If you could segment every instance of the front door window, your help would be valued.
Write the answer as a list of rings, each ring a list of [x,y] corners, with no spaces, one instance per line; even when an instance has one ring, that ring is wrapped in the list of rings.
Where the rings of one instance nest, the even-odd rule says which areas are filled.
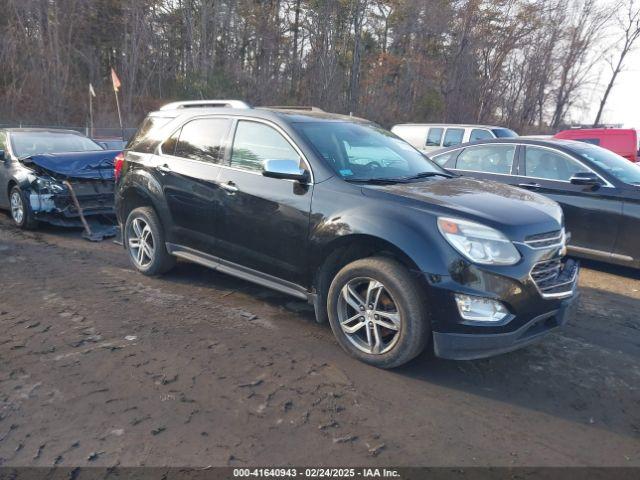
[[[577,162],[564,155],[545,148],[527,146],[525,156],[525,176],[534,178],[568,182],[573,175],[578,172],[589,172],[589,169]]]
[[[274,160],[279,159],[300,161],[300,156],[288,141],[275,129],[267,125],[260,123],[248,121],[239,121],[236,131],[231,158],[231,166],[252,171],[260,172],[263,168],[263,164],[265,160]]]
[[[459,156],[456,163],[456,169],[486,173],[507,175],[511,173],[516,147],[515,145],[504,145],[494,144],[492,145],[487,145],[472,147],[465,149]]]

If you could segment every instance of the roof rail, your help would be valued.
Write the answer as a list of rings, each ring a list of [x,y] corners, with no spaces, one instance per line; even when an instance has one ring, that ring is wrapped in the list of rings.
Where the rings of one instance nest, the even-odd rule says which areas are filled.
[[[590,129],[618,129],[622,128],[622,124],[579,124],[575,125],[571,125],[567,128],[571,130]]]
[[[161,111],[189,108],[227,108],[248,109],[252,107],[246,103],[239,100],[196,100],[192,101],[183,101],[173,102],[165,105],[160,108]]]
[[[262,108],[264,108],[280,110],[293,110],[308,111],[319,112],[323,112],[325,111],[317,107],[311,106],[266,106]]]

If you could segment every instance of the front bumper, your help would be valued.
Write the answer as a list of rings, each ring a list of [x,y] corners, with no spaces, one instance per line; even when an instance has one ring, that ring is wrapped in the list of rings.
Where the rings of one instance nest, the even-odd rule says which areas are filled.
[[[468,360],[488,357],[512,351],[524,347],[541,339],[556,329],[566,324],[575,310],[579,294],[575,295],[562,301],[559,309],[536,317],[529,321],[513,332],[488,334],[466,334],[433,332],[434,349],[436,356],[446,359],[461,360]]]
[[[30,207],[37,219],[47,221],[51,216],[71,221],[79,219],[80,214],[77,209],[67,186],[60,182],[58,186],[58,190],[54,192],[48,189],[40,190],[36,186],[29,191]],[[113,187],[113,182],[98,180],[84,180],[71,182],[72,187],[85,216],[100,215],[115,215]]]

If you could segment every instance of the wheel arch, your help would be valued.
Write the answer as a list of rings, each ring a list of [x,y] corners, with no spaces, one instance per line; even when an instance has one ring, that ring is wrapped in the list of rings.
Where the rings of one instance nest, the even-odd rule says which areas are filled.
[[[334,254],[341,251],[343,256],[346,255],[352,261],[378,254],[395,258],[406,267],[410,270],[419,271],[418,266],[406,252],[390,241],[376,235],[360,233],[354,233],[336,238],[321,247],[319,258],[323,260],[316,265],[316,269],[324,266],[331,257],[342,256]]]
[[[10,195],[11,191],[12,188],[19,185],[17,181],[13,178],[9,180],[7,188],[7,195]]]
[[[163,197],[162,188],[158,181],[151,175],[146,172],[138,170],[133,170],[123,179],[117,189],[116,202],[116,207],[118,219],[122,224],[126,223],[127,218],[131,211],[136,208],[145,206],[152,207],[156,212],[163,226],[167,225],[168,208],[166,206],[166,201]]]
[[[314,257],[321,260],[312,265],[310,282],[312,290],[316,297],[315,301],[316,317],[319,322],[323,323],[328,320],[326,309],[326,296],[332,280],[341,269],[348,264],[357,260],[374,256],[381,256],[394,259],[417,276],[420,275],[420,270],[414,260],[402,249],[388,240],[371,234],[349,234],[334,239],[324,245]]]
[[[155,208],[155,204],[150,195],[140,188],[132,186],[122,192],[122,198],[119,209],[123,223],[125,222],[130,212],[136,208],[146,206]]]

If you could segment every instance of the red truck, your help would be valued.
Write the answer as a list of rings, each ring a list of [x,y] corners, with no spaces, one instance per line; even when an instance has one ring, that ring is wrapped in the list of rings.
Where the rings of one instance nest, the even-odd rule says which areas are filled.
[[[556,134],[553,138],[575,140],[593,144],[614,152],[633,162],[638,162],[638,138],[636,129],[606,128],[577,128],[563,131]]]

